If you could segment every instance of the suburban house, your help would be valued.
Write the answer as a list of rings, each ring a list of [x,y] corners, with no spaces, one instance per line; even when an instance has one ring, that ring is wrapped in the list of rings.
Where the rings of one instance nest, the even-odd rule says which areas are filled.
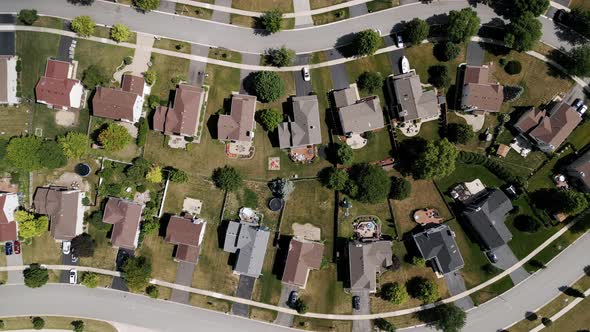
[[[114,225],[111,232],[111,243],[114,248],[121,248],[133,250],[137,247],[138,243],[140,226],[142,213],[144,206],[141,204],[131,201],[119,198],[109,197],[103,213],[103,223]]]
[[[138,122],[141,116],[143,109],[145,86],[145,81],[143,77],[126,74],[122,76],[121,88],[116,88],[98,87],[92,101],[92,112],[94,116],[102,117],[119,121],[134,123]]]
[[[282,282],[291,285],[304,289],[305,288],[310,270],[316,270],[320,268],[322,261],[324,246],[323,244],[293,237],[290,242],[289,248],[282,278]]]
[[[505,223],[506,216],[513,208],[511,201],[504,192],[498,189],[493,189],[488,191],[486,195],[480,196],[466,205],[463,211],[463,216],[481,240],[484,247],[489,250],[494,249],[506,244],[512,239],[512,235]]]
[[[83,233],[83,226],[84,208],[82,201],[85,194],[79,190],[75,190],[62,187],[49,186],[51,187],[39,187],[36,191],[33,202],[35,212],[40,214],[47,215],[50,221],[50,232],[53,238],[57,241],[69,241],[78,235]]]
[[[419,251],[425,260],[430,261],[433,268],[438,277],[442,277],[446,274],[451,273],[463,268],[464,262],[456,242],[454,232],[448,226],[443,224],[433,228],[428,229],[413,235],[413,240]]]
[[[533,142],[534,142],[541,151],[548,152],[555,151],[567,138],[574,130],[582,120],[582,116],[570,105],[561,101],[556,103],[549,111],[539,110],[532,108],[523,114],[515,124],[515,128],[521,132]]]
[[[254,137],[255,122],[254,117],[256,109],[256,97],[254,96],[238,94],[234,94],[232,97],[230,115],[220,115],[218,120],[217,129],[217,135],[219,140],[237,142],[252,142]]]
[[[589,150],[568,166],[566,168],[566,172],[569,176],[575,180],[575,181],[584,192],[590,193],[590,150]]]
[[[168,135],[178,135],[190,137],[196,136],[205,95],[205,91],[200,87],[184,84],[180,84],[176,89],[173,105],[168,107],[162,106],[157,106],[153,119],[153,129]]]
[[[206,222],[202,219],[196,219],[177,216],[172,216],[169,221],[166,232],[165,240],[170,243],[176,245],[175,258],[176,261],[182,261],[194,264],[198,262],[201,249],[201,245],[205,234]]]
[[[377,289],[377,275],[383,272],[392,265],[392,241],[386,241],[360,242],[355,240],[348,243],[349,276],[350,286],[350,290],[368,290],[372,293],[375,293]]]
[[[415,69],[407,73],[395,76],[391,75],[388,79],[388,87],[390,94],[395,93],[391,97],[395,101],[392,109],[396,109],[400,121],[408,123],[409,122],[418,121],[425,122],[435,120],[440,117],[440,108],[435,90],[425,91],[422,88],[419,75],[416,74]]]
[[[70,62],[48,59],[46,66],[45,73],[40,79],[35,88],[36,101],[47,106],[55,109],[68,110],[72,108],[77,110],[81,107],[84,88],[79,80],[73,79],[75,72],[74,65]]]
[[[288,121],[280,124],[278,128],[279,143],[280,149],[295,148],[309,146],[322,143],[318,100],[316,95],[309,95],[307,96],[291,97],[292,107],[292,116],[288,116]]]
[[[17,85],[18,75],[16,69],[18,58],[15,56],[6,55],[2,55],[0,58],[0,104],[14,105],[20,103],[20,98],[17,97]]]
[[[17,194],[13,193],[0,193],[0,242],[13,241],[18,239],[18,225],[15,221],[14,216],[15,211],[19,208],[19,203]]]
[[[463,86],[462,90],[461,107],[464,111],[499,112],[503,102],[504,97],[503,86],[496,82],[490,81],[490,68],[492,64],[488,65],[476,66],[467,65],[464,72]]]
[[[248,276],[256,278],[260,276],[270,236],[270,233],[268,229],[257,224],[241,221],[230,221],[226,231],[224,245],[224,251],[236,254],[237,256],[233,270],[235,274]]]
[[[378,96],[373,96],[360,99],[355,88],[348,88],[334,91],[333,94],[334,101],[337,108],[343,133],[346,135],[358,134],[383,128],[385,127],[383,113]]]

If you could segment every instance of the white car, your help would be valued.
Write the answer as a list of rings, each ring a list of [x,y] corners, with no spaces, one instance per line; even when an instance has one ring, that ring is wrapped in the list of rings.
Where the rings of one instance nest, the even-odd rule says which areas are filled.
[[[63,241],[62,244],[62,251],[64,255],[69,255],[71,251],[71,242],[69,241]]]
[[[302,69],[302,73],[304,81],[310,81],[310,72],[308,67],[303,67]]]
[[[71,269],[69,273],[69,283],[72,284],[77,284],[77,271],[75,269]]]
[[[399,48],[403,48],[404,47],[403,40],[401,34],[396,34],[396,39],[395,39],[397,47]]]
[[[409,60],[404,56],[403,56],[400,61],[401,66],[401,70],[402,74],[408,73],[410,71],[410,67]]]
[[[578,111],[580,115],[584,115],[584,113],[588,110],[588,106],[586,105],[582,105],[578,110]]]

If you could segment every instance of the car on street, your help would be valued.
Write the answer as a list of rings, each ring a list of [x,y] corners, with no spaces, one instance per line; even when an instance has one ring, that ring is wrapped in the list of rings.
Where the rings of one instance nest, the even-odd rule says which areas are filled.
[[[18,241],[14,241],[14,253],[18,255],[19,254],[21,253],[21,249],[20,242]]]
[[[401,34],[396,34],[396,38],[395,41],[398,48],[402,48],[404,47],[403,40]]]
[[[289,294],[288,304],[290,307],[294,307],[296,302],[297,302],[298,298],[298,292],[296,291],[291,291],[290,296]]]
[[[486,254],[486,255],[488,258],[492,263],[496,263],[498,262],[498,258],[496,254],[495,253],[491,251],[487,251]]]
[[[69,272],[69,283],[72,284],[77,284],[77,271],[75,269],[71,269]]]
[[[310,72],[308,67],[303,67],[302,69],[302,73],[304,81],[310,81]]]
[[[578,109],[578,113],[579,111],[580,115],[585,115],[583,114],[587,111],[588,107],[589,106],[583,105],[579,108]]]
[[[353,306],[354,310],[360,310],[360,297],[358,296],[353,296]]]
[[[12,242],[6,242],[5,245],[5,254],[8,255],[12,255],[13,251]]]
[[[71,242],[69,241],[63,241],[62,244],[62,251],[64,255],[69,255],[71,250]]]
[[[582,106],[582,102],[583,103],[581,99],[579,98],[575,99],[575,100],[572,105],[573,108],[577,109]]]

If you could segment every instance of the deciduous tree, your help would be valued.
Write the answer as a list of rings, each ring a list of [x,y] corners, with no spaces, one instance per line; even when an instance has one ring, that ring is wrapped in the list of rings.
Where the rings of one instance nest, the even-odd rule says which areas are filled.
[[[85,328],[85,325],[84,321],[80,320],[75,320],[71,322],[73,332],[83,332]]]
[[[439,297],[437,284],[430,280],[426,279],[422,277],[414,277],[407,282],[407,289],[409,294],[413,297],[419,299],[425,303],[432,303],[436,301]]]
[[[43,267],[36,263],[32,263],[28,268],[23,271],[24,281],[25,285],[31,288],[37,288],[41,287],[47,283],[49,278],[47,269]]]
[[[68,132],[66,135],[58,137],[58,142],[61,146],[66,156],[71,159],[80,159],[86,154],[89,144],[89,139],[85,134],[77,132]]]
[[[160,0],[133,0],[133,4],[139,9],[145,12],[157,9],[158,8],[160,4]]]
[[[354,155],[351,147],[344,143],[339,142],[334,145],[334,152],[335,160],[337,164],[347,165],[351,165],[353,161]]]
[[[26,240],[42,235],[48,228],[49,222],[47,217],[45,216],[36,217],[31,213],[21,210],[15,212],[14,218],[18,225],[19,237]]]
[[[282,12],[278,9],[273,9],[266,12],[260,17],[259,21],[261,26],[267,33],[272,34],[280,31],[282,22]]]
[[[391,186],[390,197],[396,200],[403,200],[410,196],[411,190],[411,185],[409,181],[404,178],[400,177],[395,177],[391,177]]]
[[[465,325],[466,317],[466,313],[461,309],[452,303],[449,303],[438,306],[433,309],[433,315],[435,318],[433,325],[438,329],[444,332],[460,332]]]
[[[504,41],[507,46],[511,47],[520,52],[531,50],[540,39],[542,35],[542,24],[534,15],[527,11],[524,15],[513,19],[507,28],[507,33]]]
[[[215,185],[219,188],[223,190],[230,191],[234,191],[240,188],[243,184],[242,176],[235,168],[226,165],[226,166],[220,168],[216,168],[213,172],[212,178]]]
[[[147,172],[146,176],[146,180],[152,183],[161,183],[163,180],[163,175],[162,168],[159,166],[154,166]]]
[[[405,24],[405,32],[407,40],[411,43],[416,45],[421,43],[425,39],[429,36],[429,30],[430,26],[427,22],[419,18],[415,18]]]
[[[35,136],[26,136],[22,137],[15,137],[10,140],[6,150],[6,157],[8,161],[13,167],[26,171],[33,171],[42,168],[41,161],[39,157],[39,151],[42,145],[42,140]]]
[[[541,15],[546,12],[549,7],[550,1],[548,0],[514,0],[513,10],[513,14],[517,16],[524,16],[527,12],[531,14],[536,17]]]
[[[98,65],[92,65],[84,70],[82,77],[82,82],[84,86],[88,89],[92,89],[96,87],[96,86],[100,86],[104,85],[110,81],[110,77],[109,76],[104,68]]]
[[[22,9],[18,14],[17,19],[21,22],[26,25],[32,25],[38,18],[37,10],[33,9]]]
[[[419,155],[413,164],[413,173],[416,178],[425,179],[432,179],[446,176],[452,173],[455,169],[455,164],[458,154],[457,148],[445,138],[441,140],[428,142],[424,150]]]
[[[155,70],[151,69],[150,69],[145,72],[144,73],[144,77],[145,81],[148,85],[152,85],[156,82],[157,78],[157,73]]]
[[[381,38],[378,32],[368,29],[359,32],[355,34],[354,39],[352,45],[354,49],[356,55],[363,56],[373,55],[381,45]]]
[[[279,67],[288,66],[292,64],[295,57],[295,50],[289,49],[284,46],[280,48],[267,50],[266,57],[267,62],[273,66]]]
[[[408,294],[405,286],[397,282],[393,283],[388,283],[384,285],[381,290],[381,297],[386,300],[391,302],[397,305],[404,303],[408,298]]]
[[[53,141],[43,141],[40,148],[38,153],[40,161],[44,168],[53,169],[62,167],[67,164],[67,157],[64,152],[63,148],[57,142]]]
[[[448,27],[447,31],[449,39],[453,42],[456,43],[466,42],[467,41],[478,32],[480,25],[480,20],[477,16],[477,13],[473,9],[469,8],[465,8],[458,11],[453,10],[449,12]]]
[[[357,82],[358,85],[361,89],[371,93],[378,91],[382,88],[384,79],[380,72],[371,72],[365,71],[358,77]]]
[[[189,178],[188,174],[185,172],[179,169],[171,169],[170,172],[170,181],[176,183],[184,183],[188,182]]]
[[[39,317],[33,317],[31,320],[34,329],[36,330],[40,330],[44,328],[45,324],[45,322],[43,318]]]
[[[118,151],[122,150],[125,146],[131,142],[132,138],[125,127],[112,123],[110,123],[107,127],[100,132],[98,138],[99,142],[101,143],[105,150],[110,151]]]
[[[265,130],[269,132],[273,132],[283,121],[283,115],[280,111],[270,108],[272,109],[266,109],[259,112],[259,121]]]
[[[76,256],[81,257],[92,257],[94,254],[95,246],[95,242],[92,238],[88,233],[83,233],[78,235],[71,240],[71,248],[72,252],[76,254]]]
[[[471,139],[475,137],[475,135],[470,125],[457,123],[452,123],[447,126],[447,136],[449,140],[454,143],[467,144]]]
[[[344,190],[349,179],[349,176],[347,171],[343,169],[339,169],[332,167],[324,170],[321,175],[322,182],[329,188],[338,191]]]
[[[442,64],[438,64],[440,65],[435,65],[428,68],[428,72],[429,76],[428,82],[434,86],[438,88],[448,88],[451,83],[451,79],[448,67]]]
[[[568,53],[569,58],[564,58],[565,60],[563,64],[566,68],[570,74],[583,77],[590,75],[590,45],[584,45],[572,48]]]
[[[272,102],[278,99],[284,95],[285,87],[283,79],[275,72],[266,71],[262,71],[256,73],[254,77],[254,86],[257,97],[263,102]]]
[[[150,262],[143,256],[137,257],[130,257],[126,260],[121,269],[122,270],[121,275],[123,279],[126,283],[129,289],[136,292],[144,290],[148,285],[151,277],[152,267]]]
[[[83,16],[78,16],[74,18],[71,22],[71,29],[79,35],[84,37],[91,36],[94,32],[95,27],[96,23],[92,20],[90,16],[82,15]]]
[[[130,36],[131,36],[131,32],[129,28],[126,26],[122,24],[116,24],[114,25],[113,25],[110,31],[110,36],[114,41],[119,42],[127,41]]]
[[[380,166],[368,164],[358,164],[353,167],[351,177],[356,183],[358,189],[356,197],[358,200],[374,204],[385,200],[388,196],[391,185],[390,179],[385,172]]]

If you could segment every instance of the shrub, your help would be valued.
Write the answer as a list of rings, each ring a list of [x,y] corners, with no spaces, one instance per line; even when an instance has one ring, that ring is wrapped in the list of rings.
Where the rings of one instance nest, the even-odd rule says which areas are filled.
[[[283,114],[275,109],[266,109],[258,112],[259,116],[259,121],[265,130],[269,132],[273,132],[279,126],[283,120]]]
[[[295,308],[299,314],[303,314],[307,313],[308,309],[308,307],[306,303],[300,298],[299,297],[295,303]]]
[[[87,287],[88,288],[96,288],[98,285],[99,278],[98,274],[91,272],[84,272],[81,274],[80,281],[81,279],[81,284]]]
[[[139,120],[138,129],[137,144],[139,147],[143,147],[146,143],[149,130],[149,126],[146,118],[142,117]]]
[[[150,297],[155,299],[159,297],[159,290],[156,285],[151,285],[146,288],[146,294]]]
[[[147,189],[146,185],[142,184],[141,184],[137,186],[136,189],[137,192],[144,193]]]
[[[388,270],[393,271],[399,270],[401,267],[401,261],[398,256],[397,256],[394,254],[392,254],[392,263],[388,269]]]
[[[171,169],[170,172],[169,178],[171,182],[178,183],[184,183],[188,182],[189,178],[188,174],[185,172],[181,170],[177,169]]]
[[[216,168],[213,172],[212,179],[215,185],[219,188],[223,190],[230,191],[235,191],[241,187],[243,183],[242,177],[240,173],[234,168],[227,165],[221,168]]]
[[[110,77],[109,76],[104,68],[98,65],[92,65],[84,70],[82,77],[82,82],[84,86],[88,89],[92,89],[96,87],[96,86],[100,86],[104,85],[110,81]]]
[[[439,64],[429,67],[428,71],[429,77],[428,82],[434,86],[438,88],[446,88],[450,86],[451,80],[449,70],[447,66]]]
[[[385,171],[380,166],[367,164],[359,164],[354,166],[351,172],[351,179],[355,179],[354,180],[358,189],[357,190],[356,199],[364,202],[373,203],[377,203],[383,201],[388,197],[391,186],[390,179]]]
[[[130,65],[133,61],[133,57],[131,56],[127,56],[123,59],[123,63],[126,65]]]
[[[31,288],[37,288],[41,287],[47,283],[49,278],[47,269],[43,267],[36,263],[32,263],[28,268],[23,271],[24,281],[25,285]]]
[[[551,326],[553,323],[553,321],[548,317],[543,317],[541,320],[542,324],[547,327]]]
[[[425,303],[432,303],[436,301],[439,297],[437,284],[432,281],[421,277],[414,277],[408,281],[407,284],[408,293],[413,297],[419,299]]]
[[[397,282],[393,283],[388,283],[384,285],[381,290],[381,297],[385,300],[389,301],[394,304],[398,305],[403,303],[408,299],[408,294],[405,286]]]
[[[339,169],[331,167],[332,168],[327,168],[321,172],[320,177],[321,180],[324,185],[329,188],[338,191],[344,190],[349,179],[349,176],[347,171],[343,169]]]
[[[132,291],[139,291],[145,289],[147,286],[151,276],[152,267],[151,264],[145,257],[140,256],[138,257],[129,257],[125,262],[122,267],[121,275],[123,279],[127,284],[128,288]]]
[[[426,261],[423,257],[415,256],[412,259],[412,264],[415,266],[421,267],[425,267],[426,265]]]
[[[283,47],[276,49],[271,49],[267,50],[265,59],[266,58],[267,62],[273,66],[279,67],[288,66],[292,64],[295,57],[295,51],[294,51],[283,46]]]
[[[145,178],[148,182],[155,183],[161,183],[163,180],[163,175],[162,168],[159,166],[153,166],[147,173]]]
[[[26,25],[32,25],[38,18],[37,10],[33,9],[22,9],[18,14],[17,19],[22,23]]]
[[[74,332],[83,332],[85,327],[85,323],[81,320],[75,320],[71,322],[72,328]]]
[[[157,78],[157,73],[155,70],[151,69],[150,69],[145,72],[144,73],[144,77],[145,81],[148,85],[152,85],[156,82]]]
[[[39,317],[33,317],[31,320],[34,329],[36,330],[40,330],[44,328],[45,324],[45,322],[43,318]]]
[[[376,319],[373,321],[375,326],[381,331],[388,332],[396,332],[396,327],[391,323],[385,319],[381,318],[377,319]]]
[[[429,34],[429,29],[430,27],[427,22],[423,20],[418,18],[414,18],[405,25],[405,33],[406,37],[410,43],[415,44],[420,44],[423,40],[427,38]]]
[[[160,0],[133,0],[133,4],[138,8],[143,11],[149,11],[154,10],[158,8],[160,4]]]
[[[503,89],[504,95],[504,102],[512,102],[517,100],[521,96],[525,89],[521,86],[515,86],[505,85]]]
[[[157,95],[149,95],[148,100],[148,105],[151,109],[155,109],[162,104],[159,96]]]
[[[404,178],[400,177],[395,177],[391,177],[391,184],[390,197],[396,200],[403,200],[410,196],[411,190],[411,183]]]
[[[514,226],[519,230],[523,232],[533,233],[538,231],[541,227],[541,223],[535,218],[527,215],[518,215],[514,220]]]
[[[153,218],[148,220],[144,220],[141,224],[141,231],[142,231],[144,235],[149,235],[159,231],[160,227],[160,223],[158,218]]]
[[[447,126],[447,136],[449,140],[454,143],[466,144],[475,137],[475,133],[473,131],[471,126],[467,124],[452,123]]]
[[[75,17],[71,22],[71,27],[74,32],[81,36],[89,36],[93,34],[94,32],[95,26],[95,22],[89,17],[91,16],[83,15],[81,16]]]
[[[335,160],[337,164],[348,165],[352,164],[354,155],[351,147],[344,143],[339,142],[334,145],[334,152]]]
[[[127,41],[131,35],[131,33],[130,29],[126,26],[122,24],[117,24],[113,25],[110,31],[110,36],[114,41],[119,42]]]
[[[359,87],[364,90],[370,93],[373,93],[380,90],[383,85],[383,78],[380,72],[363,72],[358,78],[357,82]]]
[[[511,75],[515,75],[520,73],[522,69],[522,66],[520,62],[516,60],[511,60],[504,66],[504,70],[509,74]]]
[[[84,196],[82,200],[82,204],[85,206],[90,206],[91,204],[91,200],[88,198],[90,197]]]
[[[278,32],[281,30],[282,17],[282,13],[279,9],[274,9],[264,13],[259,20],[260,25],[264,29],[270,34]]]
[[[263,102],[272,102],[278,99],[284,95],[285,90],[284,81],[277,73],[273,72],[265,71],[257,72],[254,77],[254,86],[257,97]]]

